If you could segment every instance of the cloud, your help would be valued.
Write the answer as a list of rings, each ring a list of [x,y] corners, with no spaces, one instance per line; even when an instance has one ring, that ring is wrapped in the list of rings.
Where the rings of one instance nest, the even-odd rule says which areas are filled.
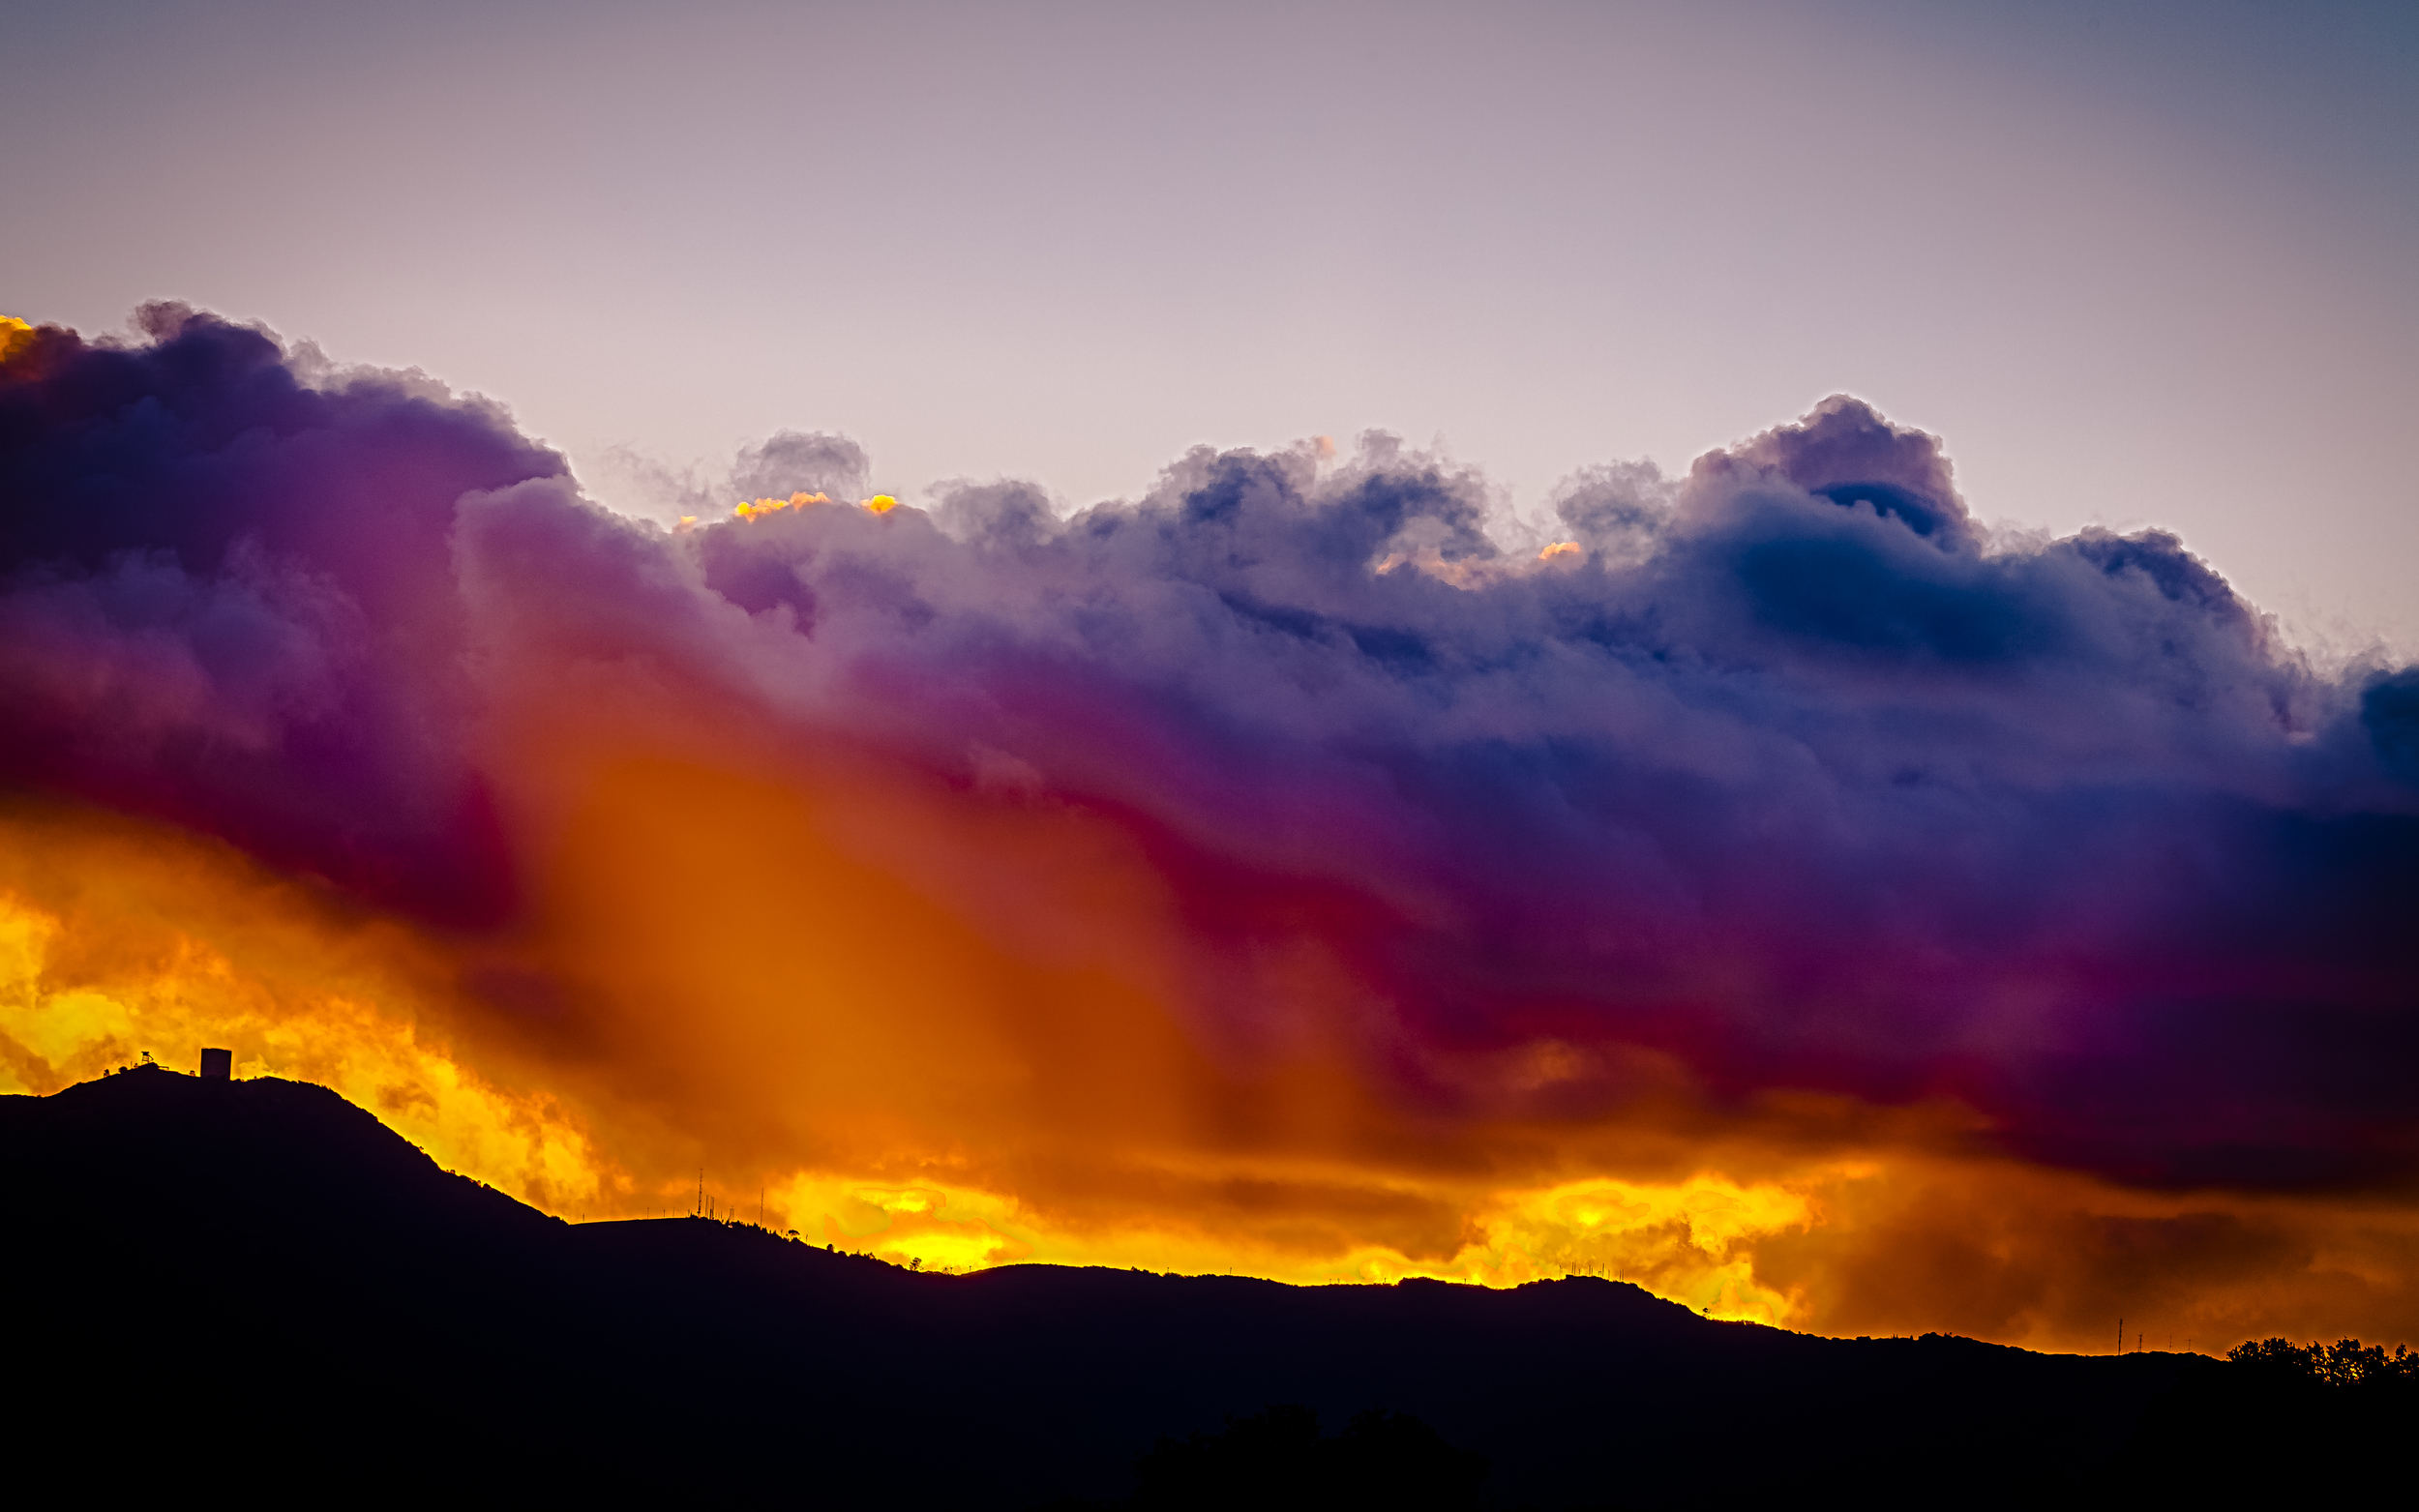
[[[772,1151],[809,1086],[930,1156],[1037,1129],[1028,1171],[1139,1150],[1172,1163],[1286,1149],[1318,1162],[1511,1163],[1528,1188],[1589,1177],[1573,1152],[1726,1129],[1814,1157],[1876,1119],[1924,1109],[1925,1148],[2058,1167],[2134,1189],[2402,1190],[2419,1169],[2419,671],[2313,668],[2171,533],[1997,540],[1971,518],[1940,443],[1843,397],[1666,479],[1644,463],[1587,470],[1556,493],[1566,553],[1513,541],[1478,474],[1372,438],[1354,456],[1191,452],[1146,495],[1061,517],[1031,484],[951,484],[918,509],[803,508],[732,519],[737,501],[870,488],[864,453],[842,437],[786,432],[741,456],[720,509],[676,531],[600,510],[493,406],[357,370],[305,383],[269,335],[163,309],[142,342],[112,347],[48,329],[18,344],[0,381],[0,676],[11,784],[172,820],[466,939],[463,982],[549,977],[544,1014],[467,988],[462,1028]],[[787,1050],[745,1071],[749,1034]]]
[[[871,492],[869,458],[855,442],[839,435],[784,430],[740,454],[731,473],[731,489],[736,499],[747,500],[768,497],[786,498],[794,493],[819,493],[854,500]]]
[[[10,719],[0,767],[13,780],[189,823],[376,899],[442,918],[493,920],[506,905],[510,867],[496,844],[482,779],[464,763],[463,739],[476,697],[461,662],[467,642],[447,543],[463,493],[564,472],[560,459],[521,437],[493,404],[433,397],[426,379],[361,370],[307,385],[272,337],[173,305],[153,305],[137,317],[147,339],[135,344],[92,343],[53,328],[11,361],[0,384],[0,608],[12,633],[0,668]]]

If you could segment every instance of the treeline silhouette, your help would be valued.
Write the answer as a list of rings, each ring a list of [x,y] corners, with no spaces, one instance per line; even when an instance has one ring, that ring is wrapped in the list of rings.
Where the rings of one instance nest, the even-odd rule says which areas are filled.
[[[1703,1507],[1806,1495],[1883,1506],[2074,1504],[2170,1484],[2269,1453],[2344,1483],[2399,1445],[2405,1357],[2360,1346],[2267,1346],[2232,1363],[2177,1355],[2056,1356],[1954,1338],[1831,1340],[1707,1319],[1623,1283],[1581,1277],[1500,1290],[1432,1282],[1301,1289],[1248,1279],[1022,1265],[955,1276],[817,1247],[755,1225],[685,1218],[567,1225],[452,1173],[327,1089],[270,1080],[216,1082],[152,1069],[86,1083],[48,1097],[0,1097],[0,1253],[12,1302],[13,1483],[41,1489],[45,1471],[131,1494],[217,1479],[329,1498],[700,1496],[828,1507],[1092,1506]]]
[[[2344,1338],[2331,1345],[2314,1342],[2298,1347],[2279,1336],[2262,1341],[2248,1342],[2229,1350],[2226,1359],[2256,1379],[2287,1385],[2349,1386],[2407,1390],[2419,1383],[2419,1355],[2399,1343],[2390,1355],[2381,1345],[2367,1345],[2355,1338]]]
[[[2185,1372],[2147,1408],[2126,1445],[2111,1461],[2106,1485],[2131,1499],[2149,1495],[2202,1497],[2215,1501],[2297,1502],[2316,1497],[2354,1498],[2410,1493],[2404,1446],[2419,1434],[2419,1354],[2399,1344],[2392,1350],[2352,1338],[2300,1345],[2277,1336],[2232,1348],[2223,1363]]]

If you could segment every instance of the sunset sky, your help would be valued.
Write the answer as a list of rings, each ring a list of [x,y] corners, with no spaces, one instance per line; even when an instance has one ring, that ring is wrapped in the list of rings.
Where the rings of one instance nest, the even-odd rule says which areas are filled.
[[[1716,1314],[1842,1334],[1950,1331],[2049,1349],[2108,1349],[2116,1321],[2204,1349],[2273,1332],[2419,1341],[2419,489],[2401,442],[2419,386],[2419,21],[2407,6],[89,6],[13,20],[0,357],[0,1090],[49,1091],[150,1052],[330,1083],[458,1168],[575,1220],[717,1207],[845,1247],[959,1267],[1030,1259],[1329,1280],[1622,1275]]]

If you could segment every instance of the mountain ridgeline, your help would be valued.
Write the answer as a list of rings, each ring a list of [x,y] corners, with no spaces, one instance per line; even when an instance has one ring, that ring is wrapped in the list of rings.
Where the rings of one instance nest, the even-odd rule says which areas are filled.
[[[451,1172],[329,1089],[277,1080],[207,1081],[152,1069],[0,1103],[0,1168],[16,1367],[20,1461],[163,1486],[224,1475],[355,1499],[393,1493],[732,1494],[806,1506],[1590,1508],[1725,1505],[1815,1490],[1874,1504],[2011,1504],[2295,1474],[2318,1451],[2347,1473],[2411,1414],[2408,1390],[2314,1396],[2301,1376],[2174,1355],[2058,1356],[1946,1337],[1843,1341],[1709,1320],[1625,1284],[1576,1278],[1498,1290],[1438,1283],[1299,1288],[1248,1279],[1022,1265],[960,1276],[914,1272],[743,1227],[688,1218],[568,1225]]]

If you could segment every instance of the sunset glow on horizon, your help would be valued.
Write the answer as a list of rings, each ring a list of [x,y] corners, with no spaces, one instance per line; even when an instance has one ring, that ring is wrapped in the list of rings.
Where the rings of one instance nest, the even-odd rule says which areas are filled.
[[[708,512],[669,527],[607,509],[499,408],[412,374],[312,365],[264,331],[162,304],[127,341],[29,327],[0,355],[0,1089],[46,1093],[136,1058],[232,1046],[239,1072],[331,1085],[456,1169],[574,1221],[716,1208],[820,1243],[953,1269],[1037,1260],[1325,1282],[1610,1275],[1719,1317],[1843,1334],[1943,1331],[2057,1349],[2101,1348],[2118,1312],[2215,1347],[2274,1332],[2419,1339],[2410,863],[2419,841],[2419,672],[2375,658],[2322,665],[2167,531],[1994,531],[1958,489],[1953,446],[1841,395],[1667,475],[1632,462],[1574,474],[1543,534],[1500,511],[1478,471],[1388,438],[1178,457],[1150,493],[1067,515],[1015,482],[879,494],[852,442],[786,431],[742,454]]]

